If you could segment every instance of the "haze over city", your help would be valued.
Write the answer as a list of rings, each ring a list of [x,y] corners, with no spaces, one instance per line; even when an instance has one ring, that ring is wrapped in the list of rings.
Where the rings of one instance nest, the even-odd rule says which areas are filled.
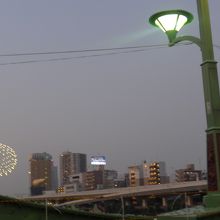
[[[194,163],[198,169],[206,169],[206,138],[205,133],[206,123],[201,71],[201,53],[197,46],[190,44],[182,44],[169,49],[167,37],[160,31],[152,27],[148,22],[148,18],[156,11],[180,8],[191,12],[194,16],[194,21],[180,31],[179,35],[199,35],[196,1],[158,0],[154,1],[144,0],[113,0],[109,1],[87,0],[41,0],[35,1],[31,0],[9,1],[3,0],[0,4],[0,24],[1,28],[0,59],[1,78],[0,97],[1,103],[0,116],[0,142],[13,147],[18,156],[18,164],[14,172],[8,176],[0,177],[1,185],[0,194],[9,195],[29,194],[29,181],[28,177],[29,165],[28,160],[31,153],[46,152],[52,155],[57,166],[59,154],[65,151],[88,154],[88,162],[91,155],[102,155],[106,156],[108,168],[117,170],[121,173],[127,172],[127,167],[145,161],[165,161],[170,175],[176,169],[183,167],[188,163]],[[220,62],[220,36],[219,16],[220,0],[209,0],[215,57],[215,61]],[[84,50],[80,53],[63,53],[17,56],[21,53],[37,53],[67,51],[76,51]],[[127,48],[127,50],[96,51],[102,48],[122,48]],[[128,47],[148,46],[139,50]],[[11,56],[1,56],[7,53]],[[85,50],[97,50],[89,52]]]

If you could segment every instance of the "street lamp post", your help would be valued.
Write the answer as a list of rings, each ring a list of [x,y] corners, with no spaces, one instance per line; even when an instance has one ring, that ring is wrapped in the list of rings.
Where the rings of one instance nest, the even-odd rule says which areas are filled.
[[[206,110],[207,128],[206,132],[207,136],[207,159],[208,181],[208,193],[204,200],[207,207],[220,207],[220,100],[218,78],[217,67],[217,63],[214,59],[212,36],[209,13],[208,0],[197,0],[197,4],[199,23],[200,34],[200,38],[192,36],[188,36],[176,37],[179,30],[186,24],[191,22],[193,18],[191,14],[185,11],[181,10],[176,10],[160,12],[155,14],[151,16],[149,20],[151,24],[160,28],[166,33],[169,39],[169,46],[172,46],[179,42],[187,40],[192,42],[196,44],[200,47],[202,55],[202,63],[201,65],[203,82],[205,105]]]

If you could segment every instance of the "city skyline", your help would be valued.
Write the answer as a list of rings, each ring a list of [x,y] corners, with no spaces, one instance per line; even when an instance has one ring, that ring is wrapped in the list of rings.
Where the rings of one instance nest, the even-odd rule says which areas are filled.
[[[128,166],[145,160],[150,161],[165,161],[169,175],[176,169],[183,167],[189,163],[194,163],[198,169],[206,169],[206,123],[200,64],[202,63],[200,52],[196,46],[189,44],[169,48],[167,37],[148,24],[148,18],[156,11],[180,8],[191,12],[194,16],[193,22],[182,30],[180,34],[199,36],[196,1],[181,1],[169,0],[165,2],[161,0],[151,1],[116,0],[101,2],[97,0],[90,1],[82,0],[69,1],[65,0],[61,2],[59,0],[35,1],[22,0],[18,2],[1,1],[0,24],[2,28],[0,48],[1,87],[0,86],[1,143],[12,146],[18,156],[18,163],[13,173],[8,176],[0,177],[1,185],[0,194],[9,195],[28,193],[28,156],[34,152],[49,152],[57,165],[60,153],[66,151],[79,152],[89,155],[102,155],[106,156],[108,168],[124,173]],[[218,0],[209,0],[215,57],[219,64],[220,56],[220,28],[218,23],[220,3]],[[75,51],[74,53],[67,53],[43,54],[23,56],[17,54],[27,53],[60,52]],[[117,48],[126,48],[122,50],[103,51],[102,56],[98,50],[102,48],[110,49]],[[128,49],[144,45],[149,47]],[[95,50],[86,52],[82,50]]]
[[[195,170],[195,163],[185,164],[186,168],[176,169],[171,174],[171,176],[167,175],[166,161],[154,161],[156,160],[148,161],[138,161],[134,164],[129,165],[124,173],[119,174],[117,170],[106,169],[106,161],[105,156],[90,156],[90,160],[88,160],[87,155],[80,153],[67,151],[61,153],[59,156],[59,164],[54,165],[52,156],[47,152],[40,152],[31,154],[30,160],[29,176],[30,174],[30,191],[31,195],[44,194],[44,191],[48,191],[49,193],[56,192],[57,189],[64,189],[70,187],[67,191],[75,190],[79,191],[90,190],[90,183],[88,188],[85,183],[86,175],[91,179],[95,178],[96,175],[101,176],[103,171],[117,173],[117,180],[123,180],[126,185],[126,175],[129,179],[129,186],[162,184],[176,181],[176,176],[180,173],[181,178],[188,178],[183,175],[189,175],[188,172],[193,172],[190,177],[191,181],[195,181],[195,174],[197,174],[198,181],[202,179],[202,172],[204,176],[207,171],[205,170]],[[78,182],[81,176],[81,187],[75,188],[73,178]],[[152,172],[155,168],[159,170],[159,173]],[[46,184],[45,188],[42,186],[49,181],[51,185]],[[52,167],[48,169],[48,165],[52,163]],[[132,183],[134,177],[136,182],[133,185]],[[47,170],[46,175],[44,172],[45,168]],[[87,161],[91,161],[88,164]],[[58,176],[58,170],[60,171]],[[93,185],[93,190],[95,189]],[[56,170],[52,169],[56,168]]]
[[[167,175],[166,163],[163,161],[140,161],[135,164],[127,167],[127,172],[122,175],[124,176],[119,176],[117,170],[105,169],[106,162],[104,158],[104,165],[103,160],[104,156],[92,156],[90,163],[93,167],[89,169],[87,165],[87,155],[70,151],[64,152],[60,155],[59,165],[54,166],[52,157],[48,152],[34,153],[31,155],[29,160],[30,164],[30,170],[29,174],[30,180],[30,195],[32,196],[44,194],[67,193],[82,191],[102,189],[122,187],[134,187],[148,185],[154,185],[178,182],[197,181],[206,179],[206,172],[196,169],[194,163],[188,164],[183,168],[175,170],[175,175],[174,179]],[[58,179],[58,170],[60,170],[60,174]],[[96,162],[94,162],[94,158],[96,158]]]

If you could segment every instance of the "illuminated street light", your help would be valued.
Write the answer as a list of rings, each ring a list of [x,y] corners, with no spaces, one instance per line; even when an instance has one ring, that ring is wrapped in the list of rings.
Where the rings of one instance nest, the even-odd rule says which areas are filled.
[[[190,13],[186,11],[182,10],[170,10],[168,11],[163,11],[155,14],[150,17],[149,22],[153,25],[160,28],[162,31],[166,33],[168,37],[170,42],[171,42],[175,39],[178,32],[183,26],[189,23],[193,20],[193,15]]]
[[[207,207],[220,207],[220,100],[218,78],[217,67],[217,63],[214,58],[213,46],[208,3],[208,0],[197,0],[198,17],[199,21],[200,38],[192,36],[183,36],[177,37],[178,31],[185,25],[189,23],[193,20],[193,16],[190,13],[183,10],[174,10],[159,12],[150,17],[149,21],[152,25],[162,29],[162,31],[166,33],[169,39],[169,46],[173,46],[179,42],[188,41],[195,43],[200,47],[202,54],[202,65],[201,63],[203,83],[205,104],[206,111],[207,127],[206,134],[207,132],[207,159],[208,181],[208,195],[203,199]]]

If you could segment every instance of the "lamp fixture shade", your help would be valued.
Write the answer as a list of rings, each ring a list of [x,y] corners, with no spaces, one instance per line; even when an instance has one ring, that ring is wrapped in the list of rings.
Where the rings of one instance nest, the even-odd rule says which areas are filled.
[[[160,28],[161,30],[167,34],[170,41],[170,42],[174,39],[175,39],[177,33],[185,24],[190,23],[193,19],[193,15],[190,13],[186,11],[182,10],[168,10],[170,11],[165,11],[159,12],[153,15],[149,18],[149,22],[153,25]]]

